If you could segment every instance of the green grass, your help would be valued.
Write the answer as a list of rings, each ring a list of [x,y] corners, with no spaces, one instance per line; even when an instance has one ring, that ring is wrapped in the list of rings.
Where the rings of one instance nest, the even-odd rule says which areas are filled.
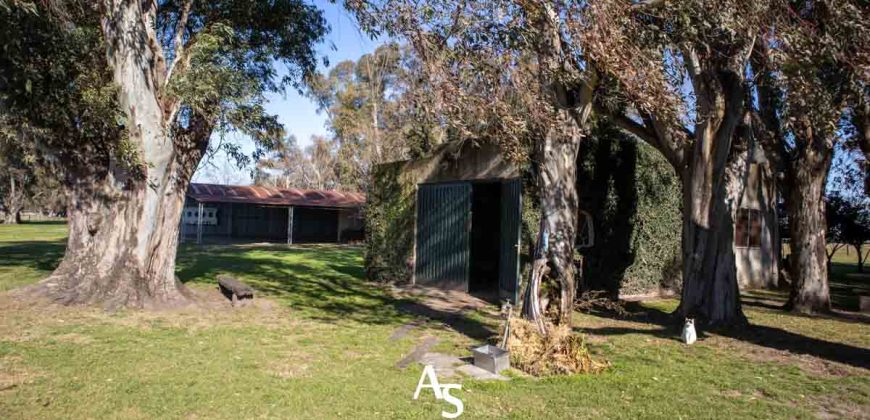
[[[35,282],[50,272],[62,257],[65,249],[66,227],[63,222],[41,222],[23,224],[15,226],[0,225],[0,292]]]
[[[416,402],[411,397],[422,369],[416,365],[402,371],[394,366],[426,334],[441,338],[437,350],[467,356],[467,347],[494,331],[496,321],[481,313],[472,313],[460,322],[428,322],[396,342],[388,338],[400,326],[416,317],[406,310],[420,303],[393,298],[385,289],[364,281],[360,248],[333,246],[185,246],[179,251],[178,274],[183,281],[203,292],[213,288],[216,273],[230,273],[257,288],[259,305],[232,310],[185,309],[159,313],[132,311],[108,313],[96,308],[69,308],[30,304],[0,293],[0,419],[78,418],[440,418],[440,411],[453,408],[427,394]],[[870,329],[866,323],[795,316],[764,307],[747,306],[747,314],[756,326],[750,333],[703,334],[701,342],[689,347],[677,342],[678,330],[656,322],[655,315],[673,308],[674,301],[658,301],[635,308],[637,315],[616,320],[606,314],[577,316],[577,324],[586,331],[592,351],[613,364],[604,374],[534,379],[519,375],[506,384],[465,380],[458,394],[467,408],[463,418],[726,418],[812,418],[818,415],[866,417],[870,403],[870,377],[865,363],[850,357],[868,356]],[[0,291],[33,282],[50,271],[63,253],[63,225],[0,226]],[[798,357],[785,352],[799,350],[810,355]]]

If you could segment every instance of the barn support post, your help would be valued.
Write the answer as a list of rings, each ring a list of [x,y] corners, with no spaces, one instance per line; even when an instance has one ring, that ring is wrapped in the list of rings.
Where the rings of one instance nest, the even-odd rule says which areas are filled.
[[[227,238],[231,238],[232,236],[232,228],[233,210],[234,204],[231,203],[227,205]]]
[[[337,218],[336,224],[337,228],[337,243],[341,243],[341,229],[342,225],[341,220],[342,222],[342,210],[339,210],[336,212]]]
[[[198,205],[197,229],[197,244],[200,245],[202,244],[203,224],[203,219],[202,221],[204,208],[204,204],[200,202]]]
[[[293,244],[293,231],[294,211],[294,207],[289,205],[288,210],[288,220],[287,243],[289,244]]]

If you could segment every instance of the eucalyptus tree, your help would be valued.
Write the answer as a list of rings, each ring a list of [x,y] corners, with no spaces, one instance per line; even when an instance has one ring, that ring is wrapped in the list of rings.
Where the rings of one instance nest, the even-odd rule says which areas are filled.
[[[401,36],[410,44],[433,91],[432,108],[449,140],[498,143],[508,158],[534,167],[536,191],[540,200],[541,220],[536,249],[536,260],[531,273],[524,313],[544,330],[538,292],[543,277],[549,272],[560,290],[559,321],[570,325],[575,293],[574,245],[577,232],[578,196],[576,188],[576,157],[591,110],[597,75],[582,53],[569,48],[568,19],[581,4],[563,1],[493,1],[473,0],[460,2],[439,0],[422,3],[410,0],[386,0],[377,2],[347,1],[365,27]]]
[[[780,185],[789,216],[792,290],[787,307],[799,312],[828,311],[830,302],[826,256],[826,221],[824,196],[835,148],[848,140],[847,122],[851,113],[857,143],[867,151],[866,111],[868,82],[870,78],[870,28],[868,11],[859,1],[839,0],[821,0],[801,2],[782,1],[777,3],[778,10],[763,37],[759,39],[753,55],[753,69],[757,82],[753,91],[758,100],[752,111],[757,135],[782,174]]]
[[[5,118],[0,120],[0,223],[9,224],[15,224],[20,223],[20,213],[31,193],[32,188],[36,183],[36,169],[33,155],[27,147],[26,143],[19,141],[15,128],[10,127]]]
[[[698,316],[713,324],[738,324],[746,322],[740,304],[733,247],[734,224],[732,216],[739,201],[733,198],[742,188],[740,175],[734,176],[733,147],[747,121],[747,72],[751,53],[760,27],[770,14],[769,2],[690,0],[677,2],[647,1],[634,3],[616,0],[597,0],[586,11],[588,25],[577,34],[603,73],[612,80],[610,101],[602,103],[599,109],[610,116],[621,128],[657,148],[671,164],[682,181],[683,205],[683,230],[682,234],[683,278],[682,298],[677,313],[683,316]]]
[[[338,148],[339,189],[366,191],[373,165],[399,160],[427,153],[434,146],[442,141],[443,133],[432,123],[427,110],[433,93],[420,71],[419,61],[410,47],[389,41],[355,61],[349,60],[339,62],[324,74],[317,74],[307,81],[307,94],[317,104],[319,112],[325,113],[328,127]]]
[[[264,112],[265,93],[296,86],[317,65],[313,46],[328,30],[319,10],[299,0],[256,1],[252,0],[188,0],[72,2],[47,2],[57,7],[59,42],[81,30],[90,33],[103,59],[89,62],[102,78],[94,85],[107,107],[100,115],[107,130],[115,130],[122,140],[110,142],[110,151],[72,150],[78,146],[75,136],[53,148],[53,152],[82,155],[65,175],[71,198],[68,215],[69,236],[66,254],[57,269],[37,286],[37,290],[66,303],[103,303],[109,306],[167,305],[186,301],[174,274],[179,222],[186,190],[192,175],[216,130],[241,132],[267,148],[284,134],[275,117]],[[34,34],[28,27],[16,25],[19,38],[27,42]],[[43,65],[42,61],[21,56],[21,68]],[[71,48],[69,44],[56,44],[41,58],[52,60],[55,48]],[[59,78],[44,91],[49,95],[67,79]],[[82,130],[75,133],[84,137],[94,133]]]

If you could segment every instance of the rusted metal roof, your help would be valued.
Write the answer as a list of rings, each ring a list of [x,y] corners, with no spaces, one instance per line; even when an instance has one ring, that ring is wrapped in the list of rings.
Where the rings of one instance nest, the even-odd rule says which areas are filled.
[[[241,186],[191,183],[187,193],[187,196],[199,202],[208,203],[245,203],[265,205],[319,207],[346,208],[361,207],[365,201],[365,195],[360,193],[353,193],[323,190],[286,189],[280,188],[256,186]]]

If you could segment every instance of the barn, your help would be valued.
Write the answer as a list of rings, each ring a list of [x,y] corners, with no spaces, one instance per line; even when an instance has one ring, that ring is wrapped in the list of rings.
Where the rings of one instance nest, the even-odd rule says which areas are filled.
[[[192,183],[187,192],[181,220],[180,240],[200,243],[243,242],[320,243],[336,243],[361,240],[363,235],[362,208],[365,202],[365,195],[358,193],[349,193],[336,191],[291,189],[257,186],[242,186]]]

